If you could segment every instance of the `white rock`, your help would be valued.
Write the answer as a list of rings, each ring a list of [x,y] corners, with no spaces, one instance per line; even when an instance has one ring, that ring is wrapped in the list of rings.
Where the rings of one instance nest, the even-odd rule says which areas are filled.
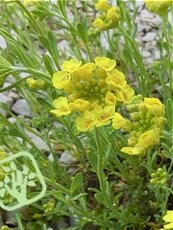
[[[7,45],[5,40],[0,34],[0,47],[4,49],[8,46]]]
[[[156,37],[156,33],[154,32],[148,32],[142,39],[142,41],[146,42],[153,41]]]
[[[16,118],[12,117],[9,117],[8,120],[10,123],[15,124],[16,122]]]
[[[142,56],[145,58],[151,57],[153,55],[149,52],[144,50],[142,53]]]
[[[69,152],[65,151],[65,153],[64,151],[59,159],[60,162],[64,164],[70,164],[76,161],[74,157],[73,159],[73,157]]]
[[[38,136],[35,134],[26,130],[25,131],[27,135],[31,140],[37,147],[37,148],[41,150],[50,151],[49,147],[48,146],[43,140],[43,139]]]
[[[15,100],[20,98],[19,94],[16,93],[12,91],[11,90],[8,94],[9,97],[15,99]]]
[[[11,107],[13,103],[13,99],[9,97],[9,96],[4,93],[0,93],[0,104],[3,103],[7,105],[9,107]],[[6,111],[2,108],[0,106],[0,113],[3,113],[1,114],[6,115]]]
[[[31,112],[28,104],[25,99],[19,99],[19,101],[18,99],[12,107],[12,111],[13,111],[17,114],[26,116],[31,117]]]

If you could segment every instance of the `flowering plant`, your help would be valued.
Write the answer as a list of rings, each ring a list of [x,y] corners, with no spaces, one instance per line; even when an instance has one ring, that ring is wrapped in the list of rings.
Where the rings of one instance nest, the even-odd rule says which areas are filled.
[[[40,1],[0,0],[0,112],[0,214],[0,230],[15,228],[32,230],[36,229],[107,230],[142,230],[173,229],[173,209],[172,205],[173,191],[172,158],[173,148],[173,67],[172,63],[173,43],[172,31],[173,11],[172,1],[146,1],[142,3],[133,0],[127,1],[118,0],[114,1],[105,0],[85,1]],[[146,13],[148,18],[144,20],[147,25],[141,33],[142,16]],[[154,39],[149,44],[146,31],[148,27]],[[150,17],[154,20],[158,20],[160,24],[154,26]],[[148,56],[150,48],[154,49],[154,56]],[[158,34],[154,32],[154,28],[158,29]],[[10,216],[14,217],[10,220],[6,219]],[[20,152],[26,153],[21,157]]]

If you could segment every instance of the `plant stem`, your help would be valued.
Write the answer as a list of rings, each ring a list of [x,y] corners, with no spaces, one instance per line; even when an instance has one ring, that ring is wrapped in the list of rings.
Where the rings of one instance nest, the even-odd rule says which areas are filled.
[[[101,191],[104,192],[105,190],[104,176],[103,167],[103,153],[100,141],[99,129],[95,127],[94,129],[94,133],[97,150],[98,158],[97,172],[99,180],[100,186]]]

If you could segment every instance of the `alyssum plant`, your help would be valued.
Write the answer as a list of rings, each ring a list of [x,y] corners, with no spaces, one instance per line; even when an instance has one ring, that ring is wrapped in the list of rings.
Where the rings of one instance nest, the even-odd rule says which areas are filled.
[[[6,113],[0,113],[0,162],[8,157],[22,151],[29,152],[35,159],[47,186],[47,191],[41,199],[16,211],[15,220],[19,229],[46,229],[50,226],[54,229],[64,229],[137,230],[173,229],[173,194],[172,185],[173,179],[172,170],[173,158],[172,154],[173,148],[173,76],[172,53],[173,49],[172,24],[168,18],[168,13],[173,20],[173,12],[172,1],[145,1],[147,9],[156,14],[162,19],[161,35],[158,42],[160,53],[160,59],[149,67],[145,64],[135,39],[137,31],[136,19],[138,8],[134,0],[126,2],[119,0],[112,3],[106,0],[90,1],[6,1],[1,1],[0,35],[5,40],[6,46],[0,49],[0,93],[16,90],[17,94],[28,102],[32,115],[27,117],[17,115],[5,104],[1,102],[1,107]],[[39,194],[39,186],[36,174],[32,163],[26,157],[22,160],[16,158],[14,163],[6,163],[0,166],[0,182],[1,202],[5,205],[12,207],[15,198],[3,188],[9,188],[10,184],[9,177],[15,183],[16,199],[22,188],[19,183],[23,174],[28,180],[29,189],[25,194],[26,200]],[[42,139],[47,146],[45,151],[41,150],[34,139]],[[60,160],[63,154],[71,158],[64,165]],[[155,97],[153,93],[157,85],[161,86]],[[4,224],[1,229],[8,229],[8,223]],[[6,85],[10,75],[11,84]],[[15,123],[8,118],[15,117]],[[103,46],[106,40],[108,47]],[[16,172],[17,167],[22,168]],[[130,6],[134,11],[129,11]],[[35,137],[30,138],[29,134]]]

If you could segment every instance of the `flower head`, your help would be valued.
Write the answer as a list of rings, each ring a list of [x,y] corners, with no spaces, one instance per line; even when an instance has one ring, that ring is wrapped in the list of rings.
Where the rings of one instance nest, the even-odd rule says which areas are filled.
[[[98,10],[105,12],[111,8],[111,5],[109,5],[107,0],[97,0],[99,1],[95,4],[95,8]]]
[[[145,0],[146,7],[152,12],[160,15],[165,14],[168,10],[169,6],[171,6],[173,2],[173,0]]]
[[[86,63],[82,65],[81,62],[75,59],[71,59],[70,61],[65,61],[62,66],[64,70],[58,72],[53,75],[53,84],[56,88],[60,89],[65,93],[65,97],[61,97],[54,101],[55,110],[50,111],[59,116],[66,115],[72,112],[77,114],[79,116],[76,121],[77,126],[78,130],[82,131],[91,130],[94,126],[100,126],[109,124],[113,117],[115,111],[115,107],[117,100],[120,103],[127,102],[133,93],[133,89],[128,85],[122,72],[116,69],[116,61],[112,59],[105,57],[96,57],[94,62]],[[91,119],[88,120],[89,114],[91,115]]]

